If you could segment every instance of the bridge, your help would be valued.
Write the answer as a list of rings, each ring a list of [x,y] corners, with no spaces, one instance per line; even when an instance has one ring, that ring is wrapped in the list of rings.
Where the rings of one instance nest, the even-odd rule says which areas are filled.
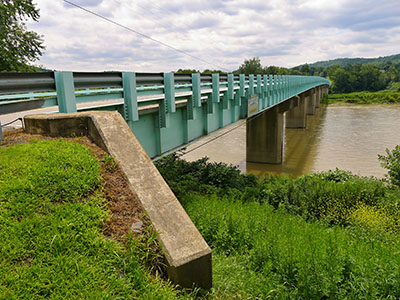
[[[39,108],[54,107],[61,113],[69,113],[93,110],[119,111],[149,156],[155,158],[179,149],[192,142],[218,129],[247,117],[247,162],[282,163],[282,157],[284,112],[286,112],[286,127],[303,129],[306,125],[306,115],[314,113],[320,102],[321,97],[327,93],[330,83],[327,79],[321,77],[276,75],[212,74],[136,73],[132,72],[43,72],[39,73],[0,73],[0,121],[2,115]]]
[[[282,163],[282,154],[284,115],[286,115],[286,127],[302,128],[306,126],[307,114],[314,114],[322,96],[327,93],[330,83],[326,78],[299,76],[212,74],[208,75],[192,74],[114,72],[92,73],[70,72],[44,72],[40,73],[0,73],[0,120],[6,115],[41,108],[49,108],[62,114],[40,115],[24,117],[27,132],[50,134],[56,136],[87,135],[99,146],[112,155],[129,182],[128,187],[140,202],[157,232],[167,263],[167,272],[170,280],[184,287],[190,288],[194,285],[208,289],[212,287],[212,263],[211,250],[149,158],[154,158],[176,150],[218,129],[246,118],[247,161],[274,163]],[[90,112],[97,109],[104,112]],[[118,111],[113,113],[103,111]]]

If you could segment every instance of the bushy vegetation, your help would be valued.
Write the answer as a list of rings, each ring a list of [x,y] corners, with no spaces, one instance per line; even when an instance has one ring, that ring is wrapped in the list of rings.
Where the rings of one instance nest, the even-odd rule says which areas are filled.
[[[158,169],[179,199],[185,204],[186,199],[190,200],[193,194],[210,195],[215,194],[220,197],[229,197],[245,202],[257,202],[261,204],[267,204],[277,209],[282,209],[292,214],[301,216],[308,221],[313,221],[317,220],[336,225],[350,225],[354,221],[354,217],[358,209],[372,207],[377,211],[384,211],[386,216],[392,221],[385,223],[391,227],[383,226],[388,231],[398,231],[400,227],[400,213],[398,209],[400,205],[400,191],[396,188],[388,186],[381,180],[353,175],[349,172],[338,169],[331,171],[306,175],[296,178],[277,176],[268,176],[258,181],[254,175],[241,174],[237,168],[221,163],[211,163],[205,158],[190,163],[180,159],[174,154],[157,161]],[[393,161],[392,166],[397,166]],[[390,160],[396,160],[392,156]],[[395,178],[392,174],[389,178]]]
[[[0,149],[0,299],[173,299],[180,298],[175,290],[159,278],[151,275],[145,264],[148,257],[152,257],[154,235],[150,233],[140,239],[127,238],[126,245],[106,238],[102,235],[101,227],[109,215],[105,198],[102,193],[99,163],[84,145],[61,140],[55,141],[36,141]]]
[[[397,145],[394,149],[390,150],[391,149],[386,149],[386,155],[378,155],[379,160],[380,160],[383,167],[388,170],[387,178],[389,182],[395,185],[400,187],[400,145]]]
[[[204,159],[193,162],[186,162],[173,155],[157,162],[158,168],[175,192],[196,225],[214,251],[213,260],[214,288],[210,296],[220,299],[394,299],[400,298],[399,238],[400,220],[400,188],[377,179],[360,177],[345,171],[337,170],[302,176],[294,179],[276,176],[267,176],[260,181],[249,175],[241,175],[235,167],[208,162]],[[223,184],[220,179],[223,173],[228,177]]]
[[[181,199],[186,195],[196,192],[204,194],[217,194],[224,195],[229,194],[233,196],[243,193],[242,191],[257,185],[257,178],[253,175],[248,175],[240,174],[238,168],[230,167],[223,163],[209,162],[207,156],[194,162],[188,162],[179,158],[178,154],[171,154],[157,161],[156,165],[161,174],[167,182],[177,197]]]
[[[386,91],[382,92],[360,92],[344,94],[330,94],[326,97],[320,100],[323,103],[329,104],[336,103],[341,103],[364,104],[373,104],[396,103],[400,103],[400,92],[391,92]]]

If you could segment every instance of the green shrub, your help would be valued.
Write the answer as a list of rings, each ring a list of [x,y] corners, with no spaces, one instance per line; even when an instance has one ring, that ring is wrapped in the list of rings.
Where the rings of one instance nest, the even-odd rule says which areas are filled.
[[[229,193],[233,194],[247,188],[256,186],[257,180],[254,175],[242,175],[237,167],[223,163],[209,162],[207,157],[191,162],[180,159],[176,153],[175,153],[158,160],[155,164],[163,177],[177,196],[181,198],[188,193],[193,192],[207,193],[208,194],[217,193],[222,194]]]
[[[400,145],[397,145],[393,150],[386,149],[386,156],[384,155],[378,155],[379,160],[381,161],[381,165],[386,169],[388,169],[388,172],[387,177],[390,183],[391,183],[400,187]]]
[[[360,203],[373,206],[382,206],[386,205],[384,200],[389,192],[385,184],[378,180],[367,178],[358,177],[348,172],[337,170],[307,175],[292,179],[287,177],[273,176],[266,176],[264,180],[260,183],[259,191],[256,195],[252,194],[252,199],[262,203],[267,203],[271,205],[276,209],[283,208],[291,213],[303,216],[306,220],[315,219],[325,220],[329,223],[346,225],[349,212],[354,206]]]

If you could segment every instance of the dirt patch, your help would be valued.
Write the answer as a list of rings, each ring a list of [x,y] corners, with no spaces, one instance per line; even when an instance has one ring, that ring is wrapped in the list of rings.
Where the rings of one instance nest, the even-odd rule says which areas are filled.
[[[108,206],[112,214],[111,218],[106,222],[103,230],[105,235],[120,240],[127,236],[131,231],[134,236],[140,234],[140,227],[138,231],[132,231],[132,225],[142,223],[144,228],[149,222],[143,217],[143,209],[135,196],[129,187],[128,181],[123,172],[115,162],[113,158],[96,145],[91,142],[88,138],[81,138],[78,142],[87,146],[98,160],[101,164],[102,172],[101,170],[102,181],[105,196],[109,205]]]
[[[92,142],[86,137],[80,137],[76,138],[62,138],[65,140],[81,143],[89,148],[93,154],[98,160],[101,165],[101,169],[102,185],[111,215],[110,219],[105,222],[103,229],[103,233],[107,236],[120,241],[124,240],[131,231],[134,237],[140,234],[140,229],[133,231],[131,230],[133,224],[139,225],[142,224],[144,229],[149,225],[149,221],[143,217],[143,208],[136,197],[129,188],[128,182],[124,174],[115,162],[112,157]],[[51,137],[39,135],[26,134],[22,129],[11,131],[4,132],[4,140],[0,142],[0,147],[6,147],[23,143],[29,143],[32,139],[57,140],[61,137]]]

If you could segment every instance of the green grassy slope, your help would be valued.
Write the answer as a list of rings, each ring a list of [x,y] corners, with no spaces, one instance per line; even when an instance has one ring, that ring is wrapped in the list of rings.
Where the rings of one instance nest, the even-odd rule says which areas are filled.
[[[128,238],[126,245],[107,238],[101,233],[101,227],[109,216],[101,186],[100,164],[85,146],[80,144],[61,140],[55,141],[36,141],[0,149],[0,299],[180,299],[174,289],[159,278],[152,276],[144,264],[149,256],[153,255],[149,242]]]

